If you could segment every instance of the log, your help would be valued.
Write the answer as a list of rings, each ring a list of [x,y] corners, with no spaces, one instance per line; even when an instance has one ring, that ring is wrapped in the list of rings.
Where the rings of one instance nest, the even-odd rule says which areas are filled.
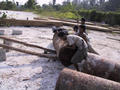
[[[95,25],[95,24],[90,22],[86,22],[86,25],[87,29],[97,31],[106,32],[113,33],[111,32],[115,30],[111,29],[110,29],[106,27],[102,27],[105,25]],[[58,21],[61,21],[62,24],[66,26],[71,26],[72,27],[78,24],[77,23],[76,21],[64,20],[52,18],[48,18],[50,19]],[[80,23],[79,24],[80,26]]]
[[[0,36],[0,38],[5,40],[14,42],[22,44],[26,46],[38,48],[45,50],[49,52],[56,53],[56,51],[49,49],[36,45],[30,44],[17,40],[10,38],[2,36]]]
[[[93,54],[89,53],[88,54],[87,60],[81,63],[81,68],[80,66],[81,71],[89,74],[105,78],[119,82],[120,82],[120,66],[119,62],[115,62],[114,60],[108,60],[103,57]],[[72,56],[75,54],[76,50],[77,49],[72,49],[64,44],[67,42],[62,41],[57,35],[56,33],[53,38],[53,44],[55,49],[57,53],[57,56],[63,65],[67,67],[68,66],[72,65],[71,60]]]
[[[53,21],[43,20],[40,21],[36,20],[38,21],[34,20],[23,20],[9,19],[0,19],[0,26],[7,26],[5,25],[14,26],[33,26],[40,27],[40,26],[44,27],[45,26],[46,27],[57,26],[61,26],[64,25],[60,22],[56,21],[57,22]]]
[[[56,59],[58,57],[55,55],[47,54],[43,54],[31,51],[21,49],[9,46],[8,45],[0,44],[0,48],[1,47],[8,49],[14,50],[17,51],[28,54],[35,55],[41,57],[49,58]]]
[[[120,41],[120,39],[113,38],[109,37],[106,38],[113,40]]]
[[[120,90],[120,83],[119,83],[112,81],[97,77],[90,75],[80,72],[79,72],[72,70],[68,69],[64,69],[60,74],[56,84],[55,90]]]

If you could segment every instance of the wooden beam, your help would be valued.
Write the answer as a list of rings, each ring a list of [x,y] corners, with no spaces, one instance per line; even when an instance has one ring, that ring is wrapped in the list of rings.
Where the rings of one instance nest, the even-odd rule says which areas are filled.
[[[18,43],[22,44],[26,46],[33,47],[45,50],[49,52],[56,53],[56,51],[54,50],[48,49],[37,45],[31,44],[26,43],[21,41],[10,38],[2,36],[0,36],[0,39],[4,39],[10,41],[17,43]]]
[[[13,50],[18,51],[20,52],[29,54],[34,55],[41,57],[50,58],[56,59],[58,57],[55,55],[47,54],[43,54],[31,51],[21,49],[9,46],[8,45],[0,44],[0,47],[3,47],[4,48]]]

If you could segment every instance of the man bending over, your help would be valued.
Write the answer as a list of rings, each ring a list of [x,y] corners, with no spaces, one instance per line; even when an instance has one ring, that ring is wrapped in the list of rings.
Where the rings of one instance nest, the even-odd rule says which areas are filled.
[[[73,56],[71,60],[71,64],[72,62],[78,71],[79,71],[79,69],[77,63],[81,63],[82,60],[86,60],[87,58],[87,45],[85,41],[80,37],[76,35],[66,35],[65,32],[61,32],[58,34],[58,38],[59,36],[60,38],[68,43],[68,47],[69,46],[72,48],[76,48],[77,46],[77,51],[76,52]]]

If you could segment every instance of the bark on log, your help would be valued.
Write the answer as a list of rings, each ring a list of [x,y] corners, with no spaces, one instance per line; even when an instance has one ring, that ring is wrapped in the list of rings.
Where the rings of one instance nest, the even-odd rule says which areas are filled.
[[[104,58],[94,54],[88,53],[88,57],[87,61],[81,63],[81,67],[80,68],[82,71],[83,72],[93,75],[105,78],[119,82],[120,82],[120,65],[119,63],[114,61],[115,60],[110,61],[112,60],[108,60]],[[59,38],[58,37],[57,35],[54,35],[53,39],[53,43],[55,50],[56,48],[57,55],[59,59],[64,66],[68,66],[72,64],[71,61],[72,56],[73,56],[76,51],[77,50],[74,50],[66,46],[65,42],[63,41]]]
[[[14,42],[22,44],[26,46],[38,48],[45,50],[49,52],[56,53],[56,51],[49,49],[36,45],[30,44],[17,40],[6,37],[2,36],[0,36],[0,38],[5,40]]]
[[[47,54],[43,54],[31,51],[21,49],[9,46],[8,45],[0,44],[0,47],[3,47],[4,48],[13,50],[18,51],[20,52],[29,54],[34,55],[41,57],[49,58],[56,59],[58,57],[55,55]]]
[[[68,69],[64,69],[60,74],[60,75],[57,81],[55,90],[120,90],[120,83],[119,83],[112,81],[97,77],[83,73]]]

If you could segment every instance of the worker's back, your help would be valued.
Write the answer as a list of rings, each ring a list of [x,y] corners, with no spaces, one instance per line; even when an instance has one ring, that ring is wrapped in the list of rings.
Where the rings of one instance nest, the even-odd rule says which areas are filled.
[[[70,45],[75,45],[80,49],[84,48],[82,47],[87,48],[87,45],[85,41],[80,37],[76,35],[67,35],[67,40],[69,45],[72,46]]]

